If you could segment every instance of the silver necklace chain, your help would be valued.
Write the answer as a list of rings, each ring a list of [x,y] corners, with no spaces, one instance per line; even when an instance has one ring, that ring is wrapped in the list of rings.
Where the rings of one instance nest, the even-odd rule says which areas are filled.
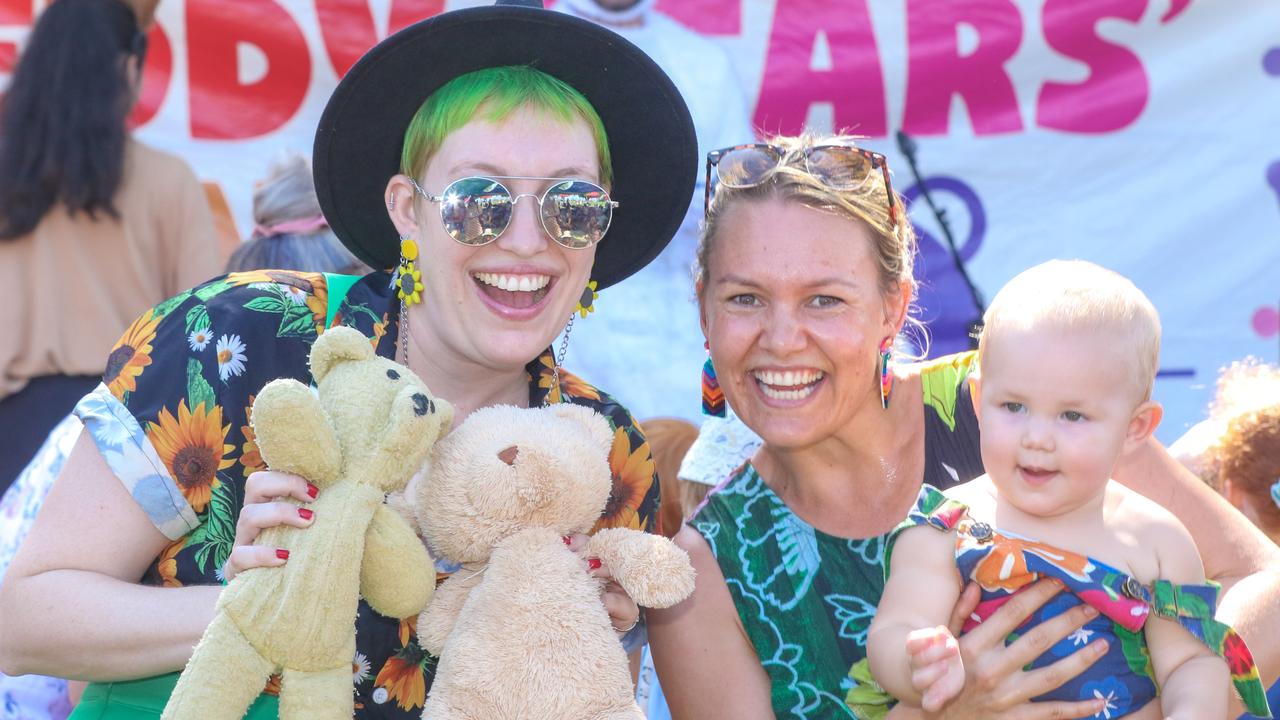
[[[571,313],[567,324],[563,333],[563,337],[559,350],[553,358],[554,363],[552,368],[553,376],[553,385],[544,397],[543,405],[550,405],[551,389],[559,390],[561,394],[561,401],[564,402],[563,393],[560,383],[559,368],[563,363],[567,353],[567,349],[571,332],[574,324],[574,315]]]

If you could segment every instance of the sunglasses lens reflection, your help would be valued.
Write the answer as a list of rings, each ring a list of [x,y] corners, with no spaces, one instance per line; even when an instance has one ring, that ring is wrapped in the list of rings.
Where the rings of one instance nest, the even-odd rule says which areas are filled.
[[[543,227],[554,240],[569,249],[584,249],[600,241],[611,223],[612,205],[606,190],[589,182],[567,180],[556,184],[547,190],[541,209]]]
[[[872,160],[855,149],[837,146],[813,148],[807,155],[808,170],[830,187],[842,190],[856,189],[865,183],[875,169]]]
[[[469,245],[482,245],[492,241],[505,230],[510,221],[512,212],[512,199],[509,191],[501,183],[489,178],[470,177],[457,180],[446,187],[440,206],[441,220],[448,234],[458,242]]]
[[[778,164],[780,156],[770,148],[758,148],[752,147],[731,150],[721,156],[717,165],[717,173],[720,183],[730,188],[741,188],[753,186],[761,182],[767,173],[775,168]]]

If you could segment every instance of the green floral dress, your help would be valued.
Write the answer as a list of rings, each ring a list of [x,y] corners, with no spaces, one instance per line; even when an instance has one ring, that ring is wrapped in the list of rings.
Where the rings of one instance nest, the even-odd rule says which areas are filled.
[[[716,488],[691,523],[706,540],[715,555],[743,625],[771,682],[772,707],[779,720],[812,720],[832,718],[879,719],[888,712],[892,701],[871,678],[865,656],[868,628],[884,588],[885,535],[853,540],[822,533],[793,513],[766,484],[749,462]],[[972,352],[931,361],[922,371],[925,408],[925,483],[944,489],[982,474],[976,417],[973,411],[966,379],[976,360]]]
[[[284,376],[311,383],[307,362],[311,343],[325,328],[342,323],[364,332],[379,355],[394,357],[398,308],[386,273],[377,272],[361,278],[265,269],[220,277],[160,304],[135,321],[111,351],[102,385],[75,409],[113,472],[171,544],[154,561],[142,582],[165,587],[219,584],[222,565],[231,550],[248,475],[264,468],[249,418],[254,395],[270,380]],[[658,515],[658,485],[648,443],[628,412],[611,397],[561,369],[557,388],[553,380],[553,357],[549,349],[527,365],[530,406],[565,401],[594,408],[611,421],[615,434],[610,457],[614,488],[596,528],[621,526],[654,532]],[[415,635],[416,620],[381,617],[362,601],[356,622],[357,652],[351,663],[357,718],[419,718],[436,661],[419,648]],[[130,694],[151,696],[171,689],[177,674],[139,681],[90,686],[85,696],[109,704]],[[274,714],[274,678],[250,717]],[[455,568],[442,558],[436,568],[445,574]],[[643,640],[643,627],[633,634]]]

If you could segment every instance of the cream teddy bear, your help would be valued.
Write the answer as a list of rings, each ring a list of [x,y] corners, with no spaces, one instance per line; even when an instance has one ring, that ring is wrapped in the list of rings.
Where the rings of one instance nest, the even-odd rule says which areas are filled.
[[[418,618],[419,643],[441,659],[422,716],[430,720],[569,720],[644,719],[636,704],[626,656],[601,600],[602,581],[590,575],[585,561],[567,548],[563,536],[589,531],[604,510],[613,483],[608,457],[613,435],[609,422],[591,409],[568,404],[529,409],[501,406],[480,409],[439,442],[412,496],[421,530],[434,554],[465,564],[439,587],[432,603]],[[617,581],[641,606],[668,608],[693,592],[694,571],[686,554],[665,538],[619,527],[596,532],[583,555],[602,559]]]
[[[273,380],[258,395],[252,409],[253,428],[262,457],[271,469],[299,474],[320,488],[312,526],[302,530],[285,526],[263,530],[257,544],[289,549],[288,562],[280,567],[249,569],[236,576],[220,595],[214,616],[164,710],[163,720],[240,719],[273,672],[281,672],[280,713],[283,718],[349,720],[353,714],[352,666],[358,596],[386,617],[408,617],[423,610],[436,585],[432,561],[411,525],[383,503],[386,493],[400,490],[425,459],[439,435],[450,427],[454,410],[444,401],[432,398],[426,386],[406,368],[375,355],[368,340],[355,329],[336,327],[321,334],[310,351],[310,365],[318,392],[292,379]]]

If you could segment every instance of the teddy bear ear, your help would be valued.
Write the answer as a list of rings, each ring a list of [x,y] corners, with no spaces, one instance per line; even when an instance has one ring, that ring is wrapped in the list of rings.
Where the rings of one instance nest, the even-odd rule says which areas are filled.
[[[310,366],[313,378],[318,382],[334,367],[341,362],[357,360],[366,360],[374,357],[374,351],[368,339],[361,333],[353,328],[338,326],[327,330],[313,343],[310,354]]]
[[[589,432],[593,440],[607,452],[611,448],[613,440],[613,431],[609,422],[604,416],[592,409],[570,403],[559,403],[548,407],[548,410],[556,416],[578,423]]]

